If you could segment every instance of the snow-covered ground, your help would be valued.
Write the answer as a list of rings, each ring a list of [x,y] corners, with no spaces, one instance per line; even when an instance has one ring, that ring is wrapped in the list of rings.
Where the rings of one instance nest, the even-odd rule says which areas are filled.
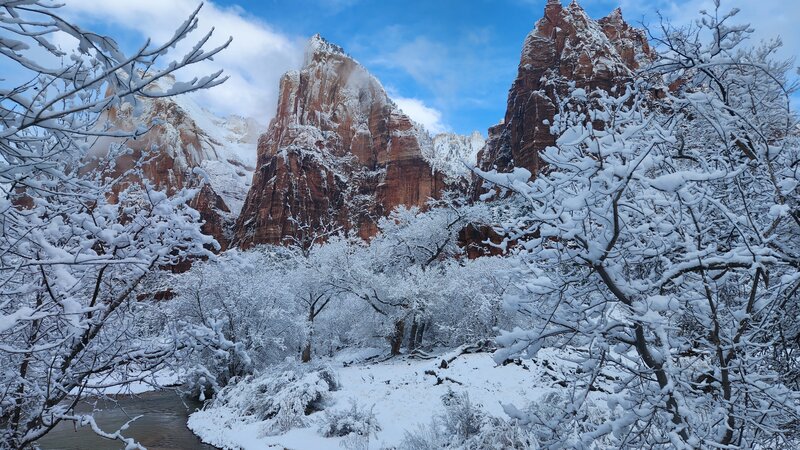
[[[269,435],[267,423],[242,414],[238,409],[223,406],[212,407],[191,415],[187,426],[205,442],[222,448],[241,449],[285,448],[298,450],[307,449],[339,448],[344,437],[326,438],[319,433],[319,428],[329,413],[350,409],[353,401],[366,410],[371,408],[381,429],[370,438],[368,449],[393,448],[402,442],[406,431],[414,431],[445,410],[441,398],[451,391],[457,394],[467,392],[471,403],[490,415],[506,418],[502,405],[511,404],[521,408],[538,399],[548,392],[565,389],[557,384],[558,375],[547,361],[554,355],[543,349],[536,361],[527,361],[521,364],[496,365],[490,353],[462,354],[454,358],[444,369],[441,362],[457,356],[458,350],[425,360],[402,357],[382,362],[346,364],[349,355],[342,355],[333,360],[326,361],[337,375],[339,389],[329,393],[324,410],[307,415],[307,428],[294,428],[282,434]]]

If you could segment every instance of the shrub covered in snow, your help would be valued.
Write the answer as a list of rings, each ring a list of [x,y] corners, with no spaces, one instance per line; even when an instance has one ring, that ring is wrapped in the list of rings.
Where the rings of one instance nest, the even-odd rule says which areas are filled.
[[[321,411],[327,401],[329,392],[338,389],[338,383],[334,372],[328,367],[312,369],[278,370],[246,378],[221,390],[206,409],[225,408],[235,411],[242,417],[247,417],[255,421],[265,421],[263,432],[268,435],[279,434],[295,427],[305,427],[309,425],[306,416],[314,412]]]
[[[372,408],[366,409],[360,406],[355,400],[351,400],[351,405],[349,409],[340,410],[336,410],[332,412],[326,411],[319,432],[325,437],[342,437],[353,434],[367,438],[372,434],[381,430],[381,428],[373,412]]]
[[[592,398],[585,399],[582,409],[575,412],[576,420],[572,421],[565,421],[562,417],[563,411],[567,411],[574,407],[568,393],[560,390],[549,392],[528,406],[527,410],[523,413],[510,406],[506,406],[506,411],[512,419],[525,423],[530,435],[538,442],[549,442],[554,439],[561,443],[564,448],[580,448],[581,437],[605,423],[609,423],[617,418],[618,414],[615,414],[615,408],[606,406],[604,402],[599,404]],[[597,442],[603,448],[612,447],[612,442],[600,438]]]
[[[461,393],[457,393],[450,391],[442,397],[442,402],[446,408],[446,413],[441,416],[441,424],[448,435],[452,436],[457,439],[466,440],[480,432],[482,424],[485,418],[485,414],[480,410],[480,406],[472,403],[467,392]]]
[[[407,431],[400,448],[406,450],[472,449],[476,450],[493,449],[525,449],[536,448],[530,429],[515,420],[506,420],[486,414],[480,405],[472,403],[467,392],[459,393],[450,391],[441,398],[446,410],[433,418],[430,423],[421,425],[415,431]]]

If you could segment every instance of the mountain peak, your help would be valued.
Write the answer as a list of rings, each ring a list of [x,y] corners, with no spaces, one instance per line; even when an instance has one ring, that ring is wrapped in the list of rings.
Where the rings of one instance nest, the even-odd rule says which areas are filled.
[[[583,9],[576,0],[572,0],[570,3],[569,7],[572,9],[577,9],[582,11]]]
[[[616,9],[603,19],[593,20],[575,0],[566,7],[555,0],[546,2],[543,18],[537,21],[534,29],[529,33],[524,42],[517,77],[509,93],[506,115],[502,123],[490,129],[488,142],[479,160],[480,166],[486,170],[493,168],[508,170],[513,167],[523,167],[536,174],[543,165],[538,153],[555,142],[548,125],[557,111],[559,98],[567,94],[565,87],[573,84],[581,88],[610,90],[625,82],[635,70],[652,60],[653,55],[644,32],[630,26],[622,20],[621,9]]]
[[[600,20],[610,24],[621,25],[625,23],[623,17],[621,7],[617,7],[603,19]]]
[[[335,55],[348,56],[342,47],[330,42],[318,33],[310,38],[306,46],[305,52],[304,65],[308,65],[312,61],[318,56],[327,55]]]
[[[243,247],[263,243],[280,244],[295,233],[299,224],[317,227],[331,223],[367,238],[378,232],[376,220],[400,205],[424,207],[429,197],[437,197],[443,188],[444,175],[431,169],[423,154],[431,138],[392,102],[380,82],[341,48],[317,34],[310,39],[306,50],[304,67],[282,76],[276,115],[258,145],[258,165],[249,194],[237,223],[234,240]]]

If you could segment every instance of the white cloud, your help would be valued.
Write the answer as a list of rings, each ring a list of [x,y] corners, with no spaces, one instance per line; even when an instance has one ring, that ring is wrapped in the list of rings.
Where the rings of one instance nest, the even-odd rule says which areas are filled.
[[[231,77],[227,82],[220,86],[193,94],[201,104],[220,115],[237,114],[252,117],[264,125],[275,113],[278,95],[278,81],[285,71],[299,67],[301,63],[305,39],[282,34],[272,29],[267,23],[248,15],[240,7],[221,7],[207,0],[200,12],[198,30],[178,46],[170,56],[179,57],[213,26],[215,35],[208,44],[208,48],[222,44],[231,36],[233,40],[229,47],[215,57],[213,61],[204,62],[191,67],[182,75],[187,78],[204,75],[222,69]],[[133,31],[143,39],[148,37],[159,43],[169,39],[181,22],[187,18],[199,4],[196,0],[146,0],[124,1],[92,0],[71,0],[60,12],[89,28],[93,28],[97,25],[121,27],[124,31]]]
[[[450,128],[442,122],[442,113],[436,109],[425,105],[421,100],[414,98],[407,98],[395,96],[391,98],[400,108],[404,112],[413,120],[421,124],[433,135],[449,131]]]
[[[249,15],[240,7],[224,7],[207,0],[200,12],[198,29],[175,49],[172,56],[179,57],[204,34],[213,27],[215,35],[208,44],[209,48],[224,43],[230,35],[234,41],[212,61],[187,68],[184,77],[201,76],[223,68],[230,78],[226,83],[213,89],[192,93],[201,104],[219,115],[236,114],[253,117],[264,125],[275,114],[280,76],[288,70],[298,68],[302,62],[305,39],[281,34],[259,19]],[[148,37],[159,43],[169,39],[177,26],[191,14],[197,6],[196,0],[138,0],[134,1],[72,0],[59,12],[88,28],[100,28],[119,27],[124,31],[139,35],[141,41]],[[398,95],[393,98],[405,113],[433,134],[450,130],[442,121],[442,112],[426,105],[421,100]],[[409,63],[407,69],[422,77],[429,74],[423,62],[401,58]],[[357,0],[336,0],[331,6],[348,7]],[[108,32],[115,37],[123,33]],[[139,40],[128,44],[139,45]]]

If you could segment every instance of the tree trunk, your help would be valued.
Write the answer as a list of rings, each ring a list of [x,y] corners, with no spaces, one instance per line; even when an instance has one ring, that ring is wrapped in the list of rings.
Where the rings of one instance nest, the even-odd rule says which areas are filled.
[[[416,339],[415,348],[419,348],[422,347],[423,338],[424,332],[426,329],[426,324],[425,322],[421,322],[417,333],[416,335]]]
[[[312,345],[310,338],[309,338],[306,343],[302,351],[301,358],[301,362],[303,363],[307,363],[311,361],[311,357]]]
[[[314,323],[315,313],[314,308],[315,307],[311,306],[309,312],[308,318],[309,324],[309,332],[307,337],[306,342],[301,354],[301,363],[307,363],[311,361],[312,349],[312,343],[314,327]]]
[[[419,323],[415,317],[412,322],[412,326],[411,328],[407,347],[409,352],[411,352],[416,349],[417,343],[417,336],[419,327]]]
[[[394,356],[399,355],[402,345],[404,334],[405,328],[405,324],[404,320],[398,320],[395,324],[395,330],[394,334],[390,340],[391,351],[391,355]]]

